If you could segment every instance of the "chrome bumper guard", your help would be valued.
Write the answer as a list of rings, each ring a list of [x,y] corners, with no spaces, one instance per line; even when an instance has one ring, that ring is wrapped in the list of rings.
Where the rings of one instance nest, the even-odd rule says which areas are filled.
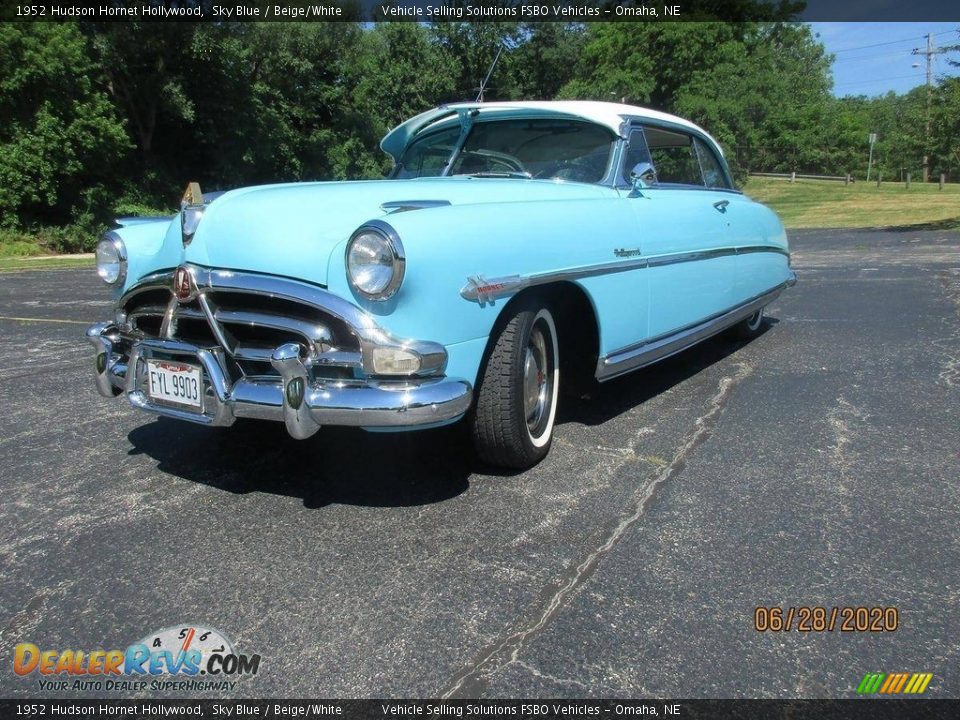
[[[454,421],[467,412],[472,400],[472,386],[465,380],[443,377],[415,377],[392,380],[346,380],[310,379],[309,368],[310,360],[297,343],[284,344],[274,350],[270,361],[281,377],[243,377],[231,383],[223,350],[219,347],[201,347],[179,341],[152,338],[133,341],[126,355],[119,349],[123,341],[117,326],[111,323],[99,323],[88,328],[86,336],[96,349],[96,384],[101,396],[114,397],[125,391],[132,407],[161,415],[212,426],[229,426],[239,417],[283,421],[290,435],[298,439],[309,438],[323,425],[387,428],[427,426]],[[153,401],[146,392],[146,359],[155,358],[197,362],[203,367],[204,383],[201,413],[184,410]]]

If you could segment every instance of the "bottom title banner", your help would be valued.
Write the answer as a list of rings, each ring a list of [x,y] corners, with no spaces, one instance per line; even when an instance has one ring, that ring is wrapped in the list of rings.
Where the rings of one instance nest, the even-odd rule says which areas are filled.
[[[432,718],[465,717],[570,718],[574,717],[649,718],[739,718],[755,720],[780,718],[830,720],[943,719],[960,717],[960,700],[874,700],[870,699],[838,700],[495,700],[232,700],[228,701],[148,700],[51,700],[26,701],[0,700],[0,717],[5,718],[190,718]]]

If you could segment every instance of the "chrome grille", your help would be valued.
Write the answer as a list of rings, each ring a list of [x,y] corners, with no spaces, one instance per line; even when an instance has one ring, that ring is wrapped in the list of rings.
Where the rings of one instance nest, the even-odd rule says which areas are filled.
[[[221,347],[233,362],[232,368],[237,376],[277,376],[270,362],[271,355],[277,347],[292,342],[301,345],[305,359],[316,377],[351,378],[361,374],[362,360],[359,341],[344,321],[310,304],[260,293],[204,288],[194,300],[180,302],[169,289],[151,287],[132,294],[125,299],[126,330],[132,338],[158,338],[181,341],[205,348]]]

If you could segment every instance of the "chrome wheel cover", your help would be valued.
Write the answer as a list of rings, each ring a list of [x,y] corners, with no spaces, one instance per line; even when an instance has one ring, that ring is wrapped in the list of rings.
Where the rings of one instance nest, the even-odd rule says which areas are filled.
[[[553,393],[555,362],[553,351],[552,337],[546,336],[550,331],[545,322],[540,318],[531,331],[524,355],[523,378],[523,407],[528,430],[532,438],[543,434],[545,423],[549,420]]]

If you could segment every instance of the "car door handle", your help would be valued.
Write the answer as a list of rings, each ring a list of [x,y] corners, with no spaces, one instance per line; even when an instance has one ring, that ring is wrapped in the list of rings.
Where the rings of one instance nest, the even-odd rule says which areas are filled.
[[[713,204],[713,207],[721,213],[725,213],[727,208],[731,201],[725,200],[721,200]]]

